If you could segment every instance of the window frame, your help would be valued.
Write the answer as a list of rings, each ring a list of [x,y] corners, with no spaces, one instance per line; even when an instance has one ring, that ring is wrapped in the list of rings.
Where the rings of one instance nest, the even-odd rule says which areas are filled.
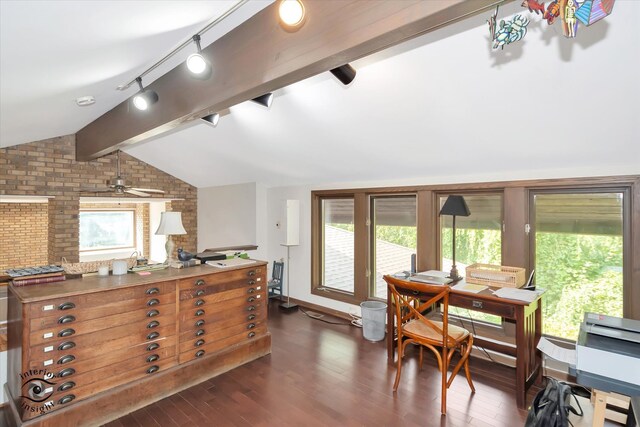
[[[503,192],[502,264],[527,268],[530,273],[530,247],[529,236],[525,232],[525,226],[529,223],[529,192],[535,190],[577,188],[626,188],[629,193],[629,212],[625,221],[629,221],[629,235],[625,235],[625,240],[631,246],[624,252],[631,260],[623,260],[629,273],[625,275],[625,316],[640,320],[640,255],[640,215],[632,215],[633,212],[640,212],[640,175],[623,175],[598,177],[538,179],[528,180],[404,186],[402,187],[354,188],[318,190],[311,191],[311,294],[357,305],[361,302],[369,299],[367,270],[369,254],[366,219],[368,210],[367,199],[368,195],[414,193],[418,194],[417,205],[418,215],[417,270],[437,269],[439,255],[436,243],[438,228],[438,210],[436,193],[446,193]],[[341,197],[355,197],[355,223],[356,243],[355,295],[345,298],[333,292],[319,290],[319,231],[318,226],[319,200],[323,197]],[[509,341],[515,342],[509,331],[509,322],[503,322],[503,331],[507,332]]]
[[[78,220],[80,224],[80,214],[84,212],[132,212],[132,245],[126,246],[120,246],[108,247],[97,249],[80,249],[80,245],[78,245],[79,254],[95,254],[106,253],[119,250],[130,249],[136,249],[137,241],[137,213],[135,208],[106,208],[102,209],[98,208],[88,208],[84,209],[79,209]],[[80,235],[80,225],[78,227],[78,232]]]

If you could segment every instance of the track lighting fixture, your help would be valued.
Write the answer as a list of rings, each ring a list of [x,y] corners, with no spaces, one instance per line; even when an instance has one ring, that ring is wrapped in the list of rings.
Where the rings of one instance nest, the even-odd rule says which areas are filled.
[[[342,84],[347,85],[351,83],[354,79],[356,75],[356,71],[350,64],[346,64],[339,67],[329,70]]]
[[[296,30],[303,24],[305,16],[305,9],[301,0],[281,0],[278,9],[280,21],[284,28],[288,30]]]
[[[219,113],[214,113],[200,118],[208,124],[213,126],[213,127],[217,126],[220,117]]]
[[[147,110],[149,106],[157,102],[159,98],[157,93],[152,90],[148,90],[143,87],[141,77],[137,77],[136,80],[140,88],[140,92],[134,96],[132,102],[135,107],[140,110]]]
[[[202,54],[202,51],[200,43],[201,38],[199,34],[195,34],[192,38],[197,48],[197,53],[194,53],[188,56],[186,63],[187,67],[194,77],[201,78],[208,78],[211,74],[211,66],[209,62],[205,58]]]
[[[273,99],[273,93],[271,92],[269,93],[268,93],[252,99],[252,101],[265,107],[268,108],[271,106]]]

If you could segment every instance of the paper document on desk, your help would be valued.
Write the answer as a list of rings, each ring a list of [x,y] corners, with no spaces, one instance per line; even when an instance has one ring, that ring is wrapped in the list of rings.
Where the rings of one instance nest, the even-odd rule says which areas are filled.
[[[471,284],[464,282],[453,285],[451,289],[465,292],[476,293],[482,292],[484,290],[488,288],[488,286],[483,285]]]
[[[541,352],[550,357],[556,360],[567,363],[570,365],[576,365],[576,350],[567,349],[559,346],[552,343],[545,338],[541,337],[537,347]]]
[[[254,260],[249,260],[241,258],[233,258],[231,259],[222,260],[214,261],[205,261],[207,265],[219,268],[226,268],[244,265],[256,263]]]
[[[527,302],[529,303],[534,301],[545,291],[535,291],[519,289],[511,288],[500,288],[499,290],[494,292],[495,296],[502,298]]]
[[[409,277],[408,280],[410,281],[428,284],[439,285],[443,285],[448,284],[452,282],[452,280],[441,275],[444,272],[434,271],[425,271],[427,272],[418,273]]]

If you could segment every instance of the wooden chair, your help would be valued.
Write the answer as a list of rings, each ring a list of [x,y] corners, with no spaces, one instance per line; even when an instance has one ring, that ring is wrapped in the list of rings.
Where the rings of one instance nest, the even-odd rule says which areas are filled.
[[[284,262],[273,261],[272,279],[268,283],[268,298],[273,298],[278,297],[281,301],[283,296],[282,290],[283,282]]]
[[[397,391],[401,375],[402,361],[407,344],[415,343],[420,345],[419,364],[422,369],[423,353],[423,348],[427,348],[434,353],[442,376],[441,413],[446,415],[446,392],[459,370],[463,367],[467,381],[472,392],[475,392],[468,365],[468,359],[473,345],[473,335],[463,328],[448,323],[448,310],[450,286],[436,286],[402,280],[389,276],[384,276],[391,296],[395,311],[398,351],[397,371],[393,391]],[[435,304],[442,304],[442,322],[428,319],[422,314],[430,307]],[[460,359],[453,368],[448,378],[448,369],[453,356],[457,349],[460,353]],[[425,295],[435,295],[424,302],[419,298]]]

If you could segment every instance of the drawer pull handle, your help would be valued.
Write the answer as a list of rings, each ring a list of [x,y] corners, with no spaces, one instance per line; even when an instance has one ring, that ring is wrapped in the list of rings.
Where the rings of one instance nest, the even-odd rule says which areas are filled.
[[[202,306],[205,302],[204,300],[200,299],[199,299],[195,302],[195,306],[197,307]]]
[[[255,301],[255,298],[253,297],[249,297],[247,300],[247,302],[251,302],[250,303]]]
[[[205,320],[201,319],[199,320],[195,323],[196,328],[197,327],[199,327],[205,324]]]
[[[252,329],[256,327],[255,323],[251,323],[247,325],[247,329]]]
[[[58,308],[60,310],[68,310],[72,309],[76,307],[74,303],[70,302],[66,302],[59,305]]]
[[[160,292],[158,288],[157,287],[153,287],[146,290],[146,294],[149,295],[151,295],[156,294]]]
[[[157,332],[153,332],[149,334],[148,333],[147,338],[148,340],[152,340],[157,338],[161,335]]]
[[[152,351],[157,349],[161,346],[157,343],[152,343],[147,346],[147,351]]]
[[[196,286],[201,286],[205,284],[205,281],[202,279],[198,279],[195,283]]]
[[[199,350],[195,353],[195,357],[200,358],[198,357],[202,357],[205,353],[205,351],[203,350]]]
[[[155,354],[154,354],[147,357],[146,360],[148,363],[152,363],[160,359],[159,355]]]
[[[200,330],[197,330],[195,334],[197,338],[198,337],[201,336],[205,334],[205,331],[202,329],[198,329]]]
[[[146,370],[147,375],[148,374],[152,374],[158,371],[159,369],[160,368],[156,365],[154,365],[150,367]]]
[[[255,288],[249,288],[247,292],[248,294],[252,294],[255,293]],[[249,283],[252,284],[254,283]]]
[[[197,295],[195,296],[201,296],[205,294],[205,291],[201,289],[200,289],[198,290],[197,290],[195,294]]]
[[[75,356],[71,355],[65,355],[59,359],[57,363],[60,364],[64,364],[69,363],[75,360]]]
[[[256,310],[256,307],[253,305],[251,305],[247,307],[247,311],[252,311]]]
[[[200,309],[196,311],[195,314],[196,318],[198,316],[201,316],[205,314],[205,311],[201,309]]]
[[[61,398],[58,402],[61,405],[69,403],[75,399],[75,395],[71,394],[69,395],[67,395]]]
[[[249,314],[251,315],[247,316],[247,320],[251,321],[252,320],[256,318],[256,315],[254,314]]]
[[[72,388],[76,385],[75,382],[71,381],[69,381],[62,384],[62,385],[58,387],[58,391],[64,391],[68,390]]]
[[[59,318],[58,322],[59,324],[63,324],[70,323],[76,320],[77,319],[73,316],[71,315],[67,315],[60,318]]]
[[[248,276],[250,277],[255,276],[256,273],[255,270],[252,270],[248,272]]]
[[[159,300],[155,298],[154,298],[150,300],[149,300],[146,305],[151,307],[159,304]]]
[[[149,311],[146,316],[149,317],[154,317],[159,315],[160,314],[159,311],[154,309]]]
[[[56,375],[60,378],[63,378],[75,374],[75,369],[71,368],[66,368],[62,370]]]
[[[152,321],[147,324],[147,328],[150,329],[154,328],[159,326],[161,324],[157,321]]]
[[[75,330],[70,328],[66,328],[68,329],[64,329],[58,333],[58,336],[61,337],[66,337],[71,336],[75,334]]]
[[[252,331],[252,333],[251,331],[248,335],[248,338],[253,338],[256,334],[256,333]]]
[[[248,283],[250,285],[254,285],[256,282],[253,280],[249,280]]]
[[[63,351],[68,350],[75,347],[75,343],[70,341],[69,341],[61,343],[58,347],[58,350]]]
[[[204,343],[205,345],[205,341],[202,339],[198,339],[200,340],[197,340],[194,344],[195,347],[199,347],[203,345]]]

